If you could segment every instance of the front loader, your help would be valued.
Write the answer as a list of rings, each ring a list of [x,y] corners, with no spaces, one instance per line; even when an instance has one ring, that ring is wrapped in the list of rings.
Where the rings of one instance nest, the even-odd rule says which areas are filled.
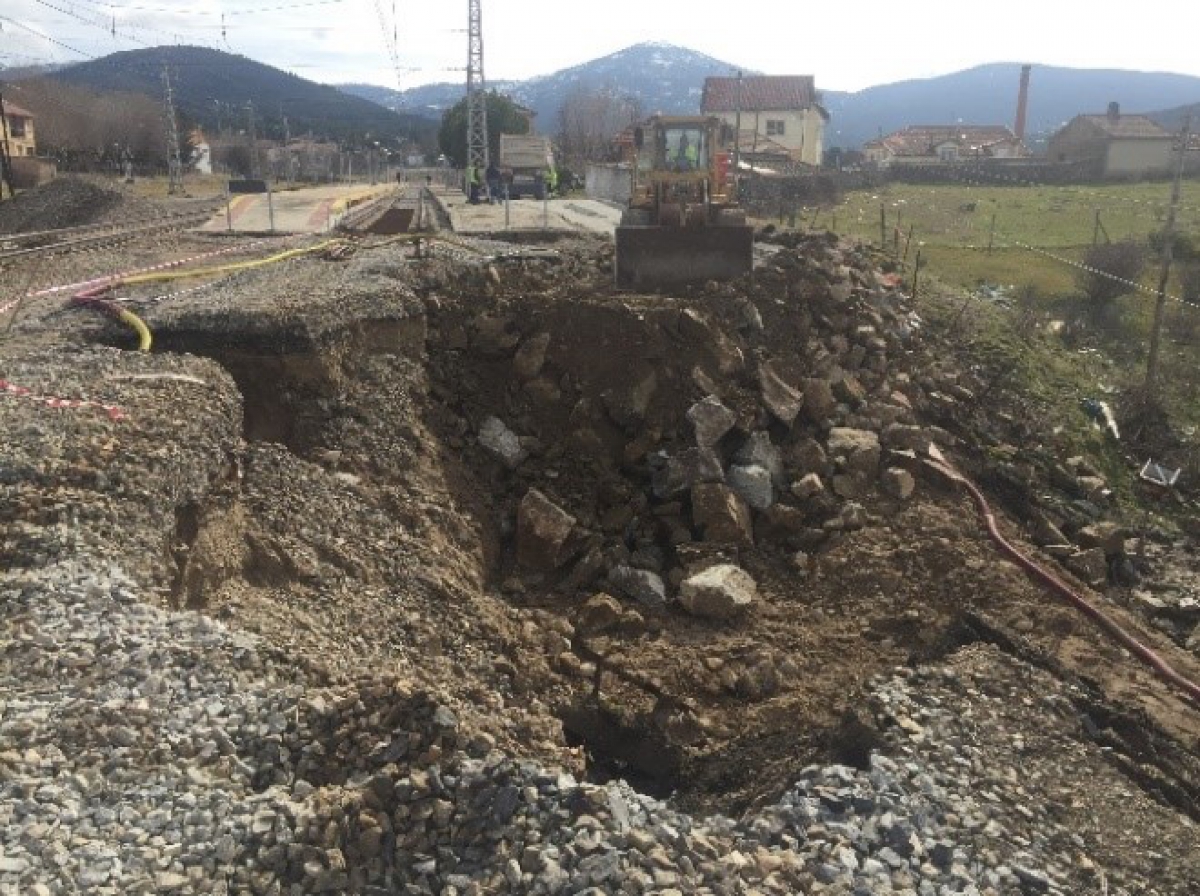
[[[731,280],[752,270],[752,228],[746,224],[744,211],[734,203],[729,184],[729,128],[716,117],[686,116],[655,116],[634,131],[633,186],[630,202],[616,231],[616,285],[621,288],[638,289],[668,288],[712,280]]]

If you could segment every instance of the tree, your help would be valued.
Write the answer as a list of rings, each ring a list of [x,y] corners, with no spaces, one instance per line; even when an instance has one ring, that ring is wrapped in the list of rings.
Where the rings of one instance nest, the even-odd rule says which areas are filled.
[[[490,90],[486,95],[486,101],[489,155],[493,160],[499,157],[499,134],[525,134],[529,132],[529,120],[510,99]],[[467,160],[466,131],[467,127],[467,99],[465,97],[444,113],[438,136],[439,150],[450,158],[455,167],[465,167]]]
[[[641,106],[636,98],[620,94],[614,87],[593,88],[578,86],[570,91],[559,110],[559,141],[563,158],[572,166],[582,168],[589,162],[609,161],[614,137],[641,117]]]

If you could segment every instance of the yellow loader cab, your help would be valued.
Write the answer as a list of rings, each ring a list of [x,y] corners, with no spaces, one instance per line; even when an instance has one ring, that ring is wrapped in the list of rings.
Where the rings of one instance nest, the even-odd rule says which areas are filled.
[[[737,206],[733,196],[731,147],[733,138],[731,129],[714,116],[655,116],[633,129],[632,196],[616,233],[616,284],[623,288],[651,288],[736,278],[752,268],[752,229],[746,224],[744,211]]]

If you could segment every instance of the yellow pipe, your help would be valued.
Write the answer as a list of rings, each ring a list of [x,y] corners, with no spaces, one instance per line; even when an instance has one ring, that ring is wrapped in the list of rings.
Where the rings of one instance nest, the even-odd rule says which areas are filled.
[[[250,261],[212,267],[179,271],[167,271],[153,272],[124,278],[120,281],[121,285],[125,285],[166,280],[184,279],[193,277],[234,272],[274,263],[318,251],[338,241],[330,239],[309,247],[291,250],[269,257]]]
[[[138,334],[139,340],[139,350],[143,352],[149,352],[152,342],[152,335],[146,324],[137,316],[126,309],[118,309],[118,316],[121,321],[129,326]]]

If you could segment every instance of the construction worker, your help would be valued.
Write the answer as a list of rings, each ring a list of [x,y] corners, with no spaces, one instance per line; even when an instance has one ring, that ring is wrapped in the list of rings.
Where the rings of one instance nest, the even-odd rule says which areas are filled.
[[[685,132],[680,139],[677,156],[681,170],[693,170],[697,167],[698,155],[698,147],[690,141]]]
[[[552,164],[547,169],[544,177],[544,181],[546,189],[547,195],[551,195],[556,192],[558,180],[556,170]]]
[[[468,165],[466,172],[468,192],[468,200],[470,204],[479,204],[480,181],[478,167],[473,165]]]
[[[500,200],[501,196],[501,173],[495,163],[491,162],[485,172],[485,177],[488,193],[488,200],[489,204],[494,204]]]

